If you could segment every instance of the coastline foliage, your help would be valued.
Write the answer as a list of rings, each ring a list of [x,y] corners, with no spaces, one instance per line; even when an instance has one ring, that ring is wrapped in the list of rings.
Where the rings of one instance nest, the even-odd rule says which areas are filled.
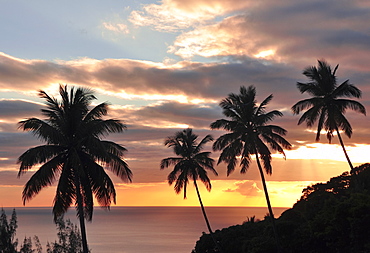
[[[370,252],[370,232],[369,228],[370,224],[370,172],[370,163],[355,167],[351,173],[345,172],[338,176],[331,178],[327,183],[320,183],[306,187],[299,201],[291,208],[285,211],[276,221],[276,226],[285,253],[299,252],[304,253],[321,253]],[[276,252],[273,232],[268,223],[270,217],[266,216],[261,222],[251,218],[242,224],[215,231],[214,235],[221,245],[223,249],[230,253],[255,253],[260,252],[268,253]],[[193,253],[209,253],[216,252],[208,234],[203,234],[195,246]]]
[[[11,217],[8,222],[7,216],[3,208],[0,216],[0,253],[42,253],[42,247],[40,242],[38,236],[29,237],[25,237],[22,244],[20,245],[20,249],[18,252],[18,245],[19,241],[16,237],[16,231],[18,227],[17,217],[15,209],[13,209]],[[63,217],[59,217],[55,222],[57,227],[58,232],[57,234],[58,240],[52,243],[47,242],[46,247],[46,253],[82,253],[82,242],[80,230],[79,231],[78,226],[73,224],[69,219],[65,220]],[[33,247],[33,243],[35,244],[35,248]]]

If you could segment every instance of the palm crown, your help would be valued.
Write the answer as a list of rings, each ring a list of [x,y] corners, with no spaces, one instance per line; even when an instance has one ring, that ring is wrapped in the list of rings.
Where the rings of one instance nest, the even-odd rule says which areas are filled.
[[[91,100],[97,99],[90,90],[79,88],[71,88],[69,94],[66,86],[60,86],[59,91],[62,98],[61,102],[42,91],[39,92],[40,97],[46,100],[46,108],[42,109],[42,113],[47,119],[30,118],[19,123],[21,129],[32,132],[47,144],[29,149],[19,157],[20,167],[18,177],[38,164],[41,165],[25,185],[22,196],[24,203],[34,197],[43,188],[51,185],[60,177],[57,187],[53,211],[55,219],[65,213],[70,206],[80,201],[84,209],[77,208],[79,218],[82,216],[91,221],[93,210],[93,194],[101,206],[108,208],[112,201],[115,202],[116,193],[113,183],[104,170],[103,165],[124,181],[131,181],[132,173],[125,161],[121,159],[126,149],[122,146],[111,141],[107,141],[100,139],[109,133],[122,132],[126,127],[118,120],[110,119],[106,120],[102,119],[107,113],[107,103],[102,103],[90,109]]]
[[[271,159],[271,154],[269,147],[285,156],[284,148],[290,148],[291,144],[283,138],[287,131],[279,126],[267,124],[275,118],[282,116],[282,112],[275,110],[266,113],[266,106],[273,98],[272,94],[261,102],[258,106],[255,98],[256,91],[254,86],[250,86],[246,89],[243,85],[240,89],[240,94],[230,93],[228,97],[222,100],[220,104],[223,110],[223,114],[231,120],[223,119],[217,120],[211,124],[211,129],[223,129],[230,132],[219,137],[213,145],[213,150],[222,150],[219,158],[218,163],[224,162],[227,163],[227,174],[229,175],[235,168],[237,161],[237,157],[240,157],[241,172],[245,173],[249,167],[251,160],[251,155],[256,154],[260,154],[265,169],[268,174],[272,174]]]
[[[168,176],[168,181],[171,186],[176,181],[174,189],[179,194],[183,188],[184,190],[184,198],[186,198],[186,187],[190,180],[195,182],[199,178],[205,185],[208,191],[211,190],[211,185],[207,170],[211,171],[217,176],[217,172],[213,167],[214,160],[210,156],[211,152],[201,152],[205,144],[213,140],[212,136],[210,135],[205,136],[198,144],[197,141],[198,136],[193,133],[191,129],[187,129],[178,132],[173,136],[171,136],[166,139],[164,144],[169,147],[172,147],[174,152],[179,157],[172,157],[166,158],[161,161],[160,168],[163,169],[168,167],[174,164],[174,169]]]
[[[256,90],[254,86],[250,86],[246,89],[243,85],[240,89],[240,94],[230,93],[228,97],[222,100],[220,104],[223,110],[223,114],[231,120],[223,119],[217,120],[211,124],[211,129],[223,129],[230,132],[220,136],[213,145],[213,150],[222,150],[219,158],[218,163],[224,162],[227,163],[227,174],[229,175],[235,168],[239,156],[240,160],[241,173],[245,173],[249,168],[251,160],[251,155],[255,155],[258,169],[260,174],[268,208],[271,219],[276,241],[278,247],[280,245],[275,224],[273,212],[268,194],[266,182],[260,159],[261,158],[263,162],[263,166],[267,174],[272,174],[271,157],[269,146],[272,150],[277,151],[285,156],[284,148],[291,149],[291,144],[282,137],[286,134],[287,130],[275,125],[268,125],[268,123],[277,117],[282,117],[282,112],[275,110],[266,113],[266,106],[274,96],[269,96],[258,105],[256,101]]]
[[[303,110],[307,109],[299,119],[298,124],[305,122],[311,128],[318,119],[316,138],[316,142],[320,140],[320,134],[323,128],[326,132],[327,137],[330,143],[333,136],[333,132],[339,130],[343,130],[346,135],[350,138],[352,134],[352,128],[349,122],[344,115],[344,113],[348,108],[365,115],[366,113],[365,107],[359,102],[344,98],[349,98],[353,97],[357,98],[361,98],[361,91],[347,80],[339,85],[337,83],[336,72],[338,68],[338,64],[332,72],[332,68],[323,60],[318,60],[318,67],[313,66],[305,68],[303,73],[311,82],[305,83],[297,82],[297,87],[301,93],[307,93],[313,97],[302,100],[293,105],[292,110],[294,114],[298,114]]]
[[[212,171],[216,176],[217,173],[213,166],[214,161],[210,156],[211,152],[201,152],[205,144],[213,140],[213,136],[209,135],[205,136],[198,144],[197,141],[198,136],[193,133],[192,129],[189,128],[178,132],[174,135],[167,138],[164,143],[167,147],[172,147],[174,152],[179,157],[171,157],[161,160],[160,168],[163,169],[168,167],[174,165],[173,171],[168,176],[168,182],[171,186],[176,181],[174,189],[177,194],[179,194],[183,188],[184,194],[184,200],[186,197],[188,180],[193,181],[204,218],[208,229],[216,247],[221,253],[222,251],[214,237],[212,229],[205,210],[197,184],[197,180],[200,179],[205,185],[207,190],[211,191],[211,183],[206,171],[208,170]]]

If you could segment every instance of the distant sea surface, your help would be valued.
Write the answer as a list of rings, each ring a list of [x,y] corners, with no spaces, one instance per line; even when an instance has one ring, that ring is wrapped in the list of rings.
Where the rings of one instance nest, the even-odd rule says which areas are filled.
[[[202,215],[200,207],[112,207],[110,211],[105,211],[99,207],[95,207],[92,223],[87,223],[87,234],[89,247],[93,253],[190,253],[199,239],[203,232],[208,232]],[[38,236],[43,248],[43,252],[46,252],[46,242],[54,242],[57,238],[57,231],[53,219],[51,208],[23,208],[16,208],[18,223],[18,227],[16,236],[21,244],[25,237],[29,237]],[[232,225],[241,224],[249,217],[255,216],[259,219],[263,219],[267,212],[267,208],[253,207],[205,207],[213,230],[221,229]],[[74,209],[70,209],[64,217],[69,219],[75,224],[79,226]],[[274,213],[277,218],[287,208],[274,208]],[[9,221],[11,216],[12,208],[4,208]]]

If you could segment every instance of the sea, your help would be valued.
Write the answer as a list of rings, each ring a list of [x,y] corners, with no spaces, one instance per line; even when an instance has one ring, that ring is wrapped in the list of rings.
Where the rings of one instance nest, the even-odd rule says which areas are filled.
[[[200,207],[111,207],[110,211],[95,207],[92,222],[87,222],[86,226],[88,243],[92,253],[190,253],[199,239],[203,232],[208,232],[206,226]],[[31,237],[38,236],[43,248],[43,252],[46,252],[46,246],[47,242],[54,242],[57,238],[57,230],[53,221],[53,217],[51,208],[41,207],[21,207],[15,208],[18,222],[18,227],[16,236],[21,244],[25,237]],[[237,224],[241,224],[249,217],[255,217],[262,220],[267,213],[267,208],[259,207],[206,207],[206,211],[213,230],[221,229]],[[79,226],[79,223],[75,215],[76,213],[74,209],[70,209],[65,215],[65,219],[69,219],[75,224]],[[287,208],[274,208],[275,217],[279,217]],[[13,208],[4,208],[9,221]]]

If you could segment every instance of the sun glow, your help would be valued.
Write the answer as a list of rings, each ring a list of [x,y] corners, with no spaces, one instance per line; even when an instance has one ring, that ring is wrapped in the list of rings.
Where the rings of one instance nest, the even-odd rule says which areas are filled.
[[[179,194],[175,193],[173,187],[166,182],[154,182],[150,183],[138,183],[126,184],[116,183],[117,201],[116,206],[199,206],[199,201],[194,187],[190,183],[187,189],[187,198],[183,199],[183,191]],[[204,206],[243,206],[266,207],[266,202],[260,181],[246,180],[212,180],[212,192],[208,192],[203,185],[199,182],[199,188]],[[311,184],[316,183],[311,181],[272,181],[267,182],[271,201],[274,207],[291,207],[301,196],[302,189]],[[0,193],[1,205],[4,207],[15,207],[22,206],[21,193],[23,186],[4,185],[0,185]],[[37,196],[27,203],[27,207],[44,206],[51,206],[55,193],[55,186],[51,186],[41,191]]]
[[[254,55],[254,57],[259,58],[267,58],[265,57],[271,56],[275,54],[275,50],[269,49],[271,50],[267,50],[261,51],[257,54]]]
[[[298,148],[294,150],[289,150],[285,151],[287,159],[327,159],[339,161],[347,161],[344,155],[341,145],[334,144],[310,143],[312,144],[307,144]],[[361,144],[357,144],[353,146],[345,146],[346,150],[352,162],[357,163],[364,163],[369,162],[368,155],[370,152],[370,145]],[[273,155],[276,157],[281,155]]]

